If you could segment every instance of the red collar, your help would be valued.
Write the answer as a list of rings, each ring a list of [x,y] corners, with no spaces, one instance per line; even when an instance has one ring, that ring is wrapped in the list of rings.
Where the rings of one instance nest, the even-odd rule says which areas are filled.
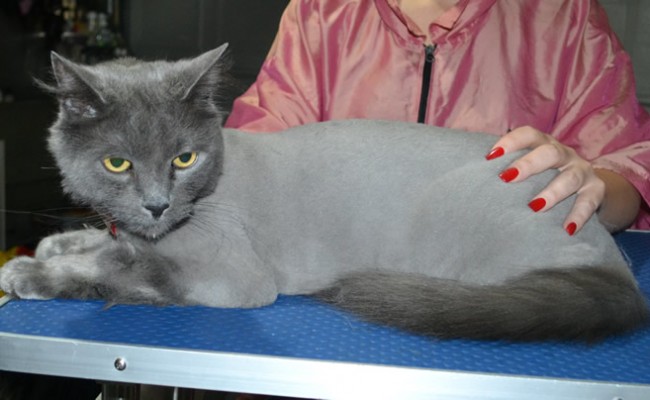
[[[108,230],[110,235],[115,239],[117,238],[117,227],[115,223],[109,223],[108,226]]]

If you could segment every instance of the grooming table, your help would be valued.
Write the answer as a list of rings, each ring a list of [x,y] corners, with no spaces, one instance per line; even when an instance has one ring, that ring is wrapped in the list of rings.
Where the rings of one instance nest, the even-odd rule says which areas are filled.
[[[497,341],[434,340],[362,322],[350,315],[306,297],[284,296],[271,306],[259,309],[214,309],[203,307],[115,306],[106,310],[102,302],[12,300],[0,307],[0,370],[4,370],[84,378],[95,380],[315,398],[396,399],[561,399],[650,400],[650,327],[597,344],[547,343],[515,344]],[[615,238],[627,257],[646,294],[650,295],[650,233],[629,231]]]

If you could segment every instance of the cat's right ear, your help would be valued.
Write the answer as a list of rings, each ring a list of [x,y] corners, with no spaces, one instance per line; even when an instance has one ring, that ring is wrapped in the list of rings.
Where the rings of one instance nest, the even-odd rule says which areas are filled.
[[[95,77],[86,67],[77,64],[61,56],[55,52],[51,52],[51,58],[52,72],[56,81],[56,85],[51,85],[37,81],[38,85],[45,90],[55,95],[59,101],[61,109],[66,116],[73,119],[79,119],[84,120],[97,118],[105,107],[107,103],[96,88],[98,86]]]

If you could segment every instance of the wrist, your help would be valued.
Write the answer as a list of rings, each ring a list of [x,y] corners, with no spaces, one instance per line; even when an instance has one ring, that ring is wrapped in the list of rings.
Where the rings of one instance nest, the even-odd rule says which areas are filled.
[[[641,203],[641,196],[635,187],[624,177],[616,172],[607,169],[595,168],[594,172],[605,184],[605,193],[604,198],[597,212],[600,222],[611,232],[623,230],[630,226],[634,221],[638,215]]]

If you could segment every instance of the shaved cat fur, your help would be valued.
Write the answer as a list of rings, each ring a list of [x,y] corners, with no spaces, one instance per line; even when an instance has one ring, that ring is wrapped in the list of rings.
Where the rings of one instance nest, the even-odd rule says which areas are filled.
[[[19,257],[0,270],[0,288],[16,297],[38,299],[61,297],[103,299],[111,303],[196,304],[218,307],[257,307],[272,304],[279,294],[309,294],[368,319],[434,337],[522,340],[562,339],[593,340],[634,329],[649,319],[646,301],[610,234],[594,217],[572,238],[561,227],[574,198],[570,198],[544,213],[533,213],[526,205],[557,172],[548,171],[516,184],[505,184],[497,177],[521,152],[487,162],[484,157],[496,141],[494,136],[399,122],[352,120],[311,124],[272,134],[250,134],[222,128],[222,113],[215,104],[220,83],[222,47],[188,60],[147,62],[127,59],[90,66],[78,65],[53,53],[52,61],[56,84],[42,86],[58,98],[61,110],[50,131],[48,145],[61,171],[64,191],[79,203],[93,207],[117,232],[114,238],[107,230],[90,229],[61,233],[43,239],[34,258]],[[103,161],[111,157],[130,161],[128,170],[117,174],[108,170]],[[187,161],[194,152],[198,157],[188,168],[173,166],[178,156]]]

